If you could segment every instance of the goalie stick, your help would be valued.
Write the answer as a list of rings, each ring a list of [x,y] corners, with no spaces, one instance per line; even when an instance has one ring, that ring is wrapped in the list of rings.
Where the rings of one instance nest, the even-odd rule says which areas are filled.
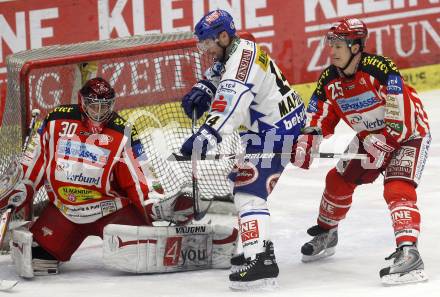
[[[7,170],[0,179],[0,200],[7,199],[9,193],[13,190],[14,186],[18,183],[20,178],[22,174],[21,166],[18,165],[17,161],[20,156],[25,152],[29,144],[32,134],[32,132],[35,126],[37,118],[41,111],[35,108],[32,112],[32,116],[26,135],[23,145],[21,153],[12,163]],[[0,250],[3,245],[3,241],[8,228],[11,217],[13,213],[13,209],[8,207],[1,217],[0,238]]]
[[[11,192],[13,188],[19,180],[21,173],[21,166],[17,165],[18,156],[11,166],[17,166],[13,173],[15,176],[4,176],[0,178],[0,182],[2,187],[0,190],[0,199],[6,199],[7,195]],[[7,208],[5,212],[2,215],[0,221],[0,251],[2,250],[4,238],[5,238],[13,212],[13,208]],[[28,147],[37,119],[41,111],[35,108],[32,112],[32,116],[26,135],[22,148],[20,156],[25,152]],[[6,291],[10,290],[18,284],[18,281],[12,280],[0,280],[0,291]],[[7,170],[6,175],[9,174]]]
[[[279,156],[281,157],[286,156],[286,157],[291,155],[291,153],[285,153],[274,152],[270,153],[262,153],[240,154],[210,154],[203,156],[199,155],[197,160],[238,160],[245,159],[243,160],[258,159],[262,159],[273,158]],[[361,160],[369,158],[366,154],[340,153],[317,153],[312,155],[312,157],[317,158],[321,158],[330,159],[334,158],[341,159],[359,159]],[[173,153],[168,157],[167,161],[188,161],[193,160],[193,155],[192,157],[180,155]]]
[[[202,212],[200,208],[200,203],[198,187],[197,172],[197,160],[198,162],[197,154],[193,154],[186,159],[191,161],[192,171],[192,182],[193,204],[194,220],[199,221],[205,216],[209,209],[212,203],[212,199],[206,208]],[[193,108],[192,125],[192,134],[197,133],[196,128],[197,116],[196,107]]]
[[[29,144],[32,134],[34,128],[36,123],[37,118],[41,111],[35,108],[32,112],[32,117],[27,131],[26,132],[26,136],[22,148],[21,153],[15,160],[11,162],[11,164],[2,175],[0,178],[0,200],[4,199],[10,192],[19,180],[21,176],[21,166],[18,166],[17,161],[20,157],[26,150]]]

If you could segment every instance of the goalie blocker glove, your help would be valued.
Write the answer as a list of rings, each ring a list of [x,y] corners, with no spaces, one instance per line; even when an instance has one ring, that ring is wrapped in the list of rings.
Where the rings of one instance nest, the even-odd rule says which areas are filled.
[[[222,138],[220,135],[215,129],[208,125],[204,123],[200,128],[198,132],[194,134],[184,142],[181,148],[180,152],[185,156],[190,156],[194,153],[201,156],[206,156],[206,152],[216,147],[218,143],[222,142]]]
[[[201,80],[195,84],[192,88],[190,92],[185,95],[182,100],[182,106],[186,114],[190,118],[192,118],[194,107],[196,111],[196,116],[198,120],[205,112],[209,110],[211,103],[211,101],[214,96],[216,92],[216,87],[208,80]]]

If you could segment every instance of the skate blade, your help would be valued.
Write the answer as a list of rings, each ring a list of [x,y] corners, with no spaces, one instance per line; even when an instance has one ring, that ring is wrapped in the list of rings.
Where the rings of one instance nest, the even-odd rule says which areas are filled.
[[[428,277],[423,269],[418,269],[420,270],[414,270],[402,275],[398,273],[386,275],[381,278],[382,284],[385,286],[390,286],[408,284],[428,281]]]
[[[278,288],[279,287],[278,282],[276,278],[265,278],[267,279],[262,279],[254,281],[248,282],[230,282],[230,289],[233,291],[272,291]]]
[[[306,263],[316,261],[324,258],[329,257],[335,254],[335,247],[331,247],[333,248],[328,248],[320,252],[319,254],[310,256],[306,255],[302,255],[302,262]]]

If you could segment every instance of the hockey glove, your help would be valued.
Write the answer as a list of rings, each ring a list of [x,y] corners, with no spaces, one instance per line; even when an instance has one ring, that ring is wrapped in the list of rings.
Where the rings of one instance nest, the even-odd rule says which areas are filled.
[[[9,194],[6,199],[8,208],[16,209],[21,207],[25,202],[28,197],[33,197],[34,191],[32,185],[28,184],[24,183],[26,182],[20,181]],[[0,208],[3,208],[1,207],[2,203],[0,203]]]
[[[364,165],[370,167],[364,169],[385,169],[389,164],[391,160],[392,155],[394,151],[400,148],[400,144],[390,135],[389,135],[384,128],[383,130],[376,132],[372,132],[364,131],[360,132],[357,136],[362,143],[369,157],[369,164]]]
[[[309,169],[313,161],[313,154],[318,152],[320,144],[322,140],[322,136],[320,130],[314,127],[307,127],[303,129],[303,134],[299,135],[297,142],[293,145],[292,149],[291,162],[293,165],[303,169]]]
[[[153,221],[168,221],[173,222],[177,224],[185,224],[191,220],[194,216],[193,209],[193,201],[192,197],[188,194],[184,193],[180,193],[168,198],[161,199],[155,202],[153,201],[147,201],[148,204],[145,207],[147,212]]]
[[[212,98],[213,98],[216,92],[216,88],[210,81],[206,80],[201,80],[195,84],[192,88],[190,92],[185,95],[182,100],[182,106],[186,114],[191,119],[193,115],[193,109],[196,108],[196,116],[198,120],[205,112],[209,110]]]
[[[180,150],[181,154],[185,156],[191,156],[193,152],[198,155],[205,156],[207,151],[212,149],[216,147],[218,143],[222,142],[222,138],[216,130],[210,126],[205,124],[200,127],[198,132],[194,134],[184,142]]]

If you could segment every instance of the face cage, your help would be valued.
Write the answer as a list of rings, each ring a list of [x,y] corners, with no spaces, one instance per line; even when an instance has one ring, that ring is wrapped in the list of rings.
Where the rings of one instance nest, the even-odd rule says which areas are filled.
[[[92,120],[99,123],[106,121],[109,118],[113,111],[115,102],[115,98],[107,99],[100,99],[94,98],[82,97],[82,101],[83,109],[86,115]]]
[[[326,41],[328,45],[334,45],[335,42],[340,41],[344,42],[350,49],[355,43],[356,45],[356,40],[352,39],[348,39],[343,36],[338,35],[331,32],[326,35]],[[361,41],[359,44],[361,49],[361,52],[365,45],[365,39],[360,38],[360,42]]]
[[[217,44],[218,40],[216,39],[212,39],[208,38],[197,42],[197,47],[200,52],[205,53],[203,52],[209,51],[207,50]]]

